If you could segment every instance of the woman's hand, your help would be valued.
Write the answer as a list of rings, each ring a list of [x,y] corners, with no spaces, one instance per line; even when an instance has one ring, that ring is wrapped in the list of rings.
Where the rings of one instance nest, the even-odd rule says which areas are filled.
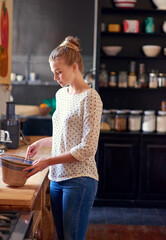
[[[26,168],[21,171],[26,171],[24,172],[28,171],[28,173],[23,177],[28,178],[39,172],[43,170],[49,166],[49,159],[51,158],[39,158],[39,159],[34,161],[32,166]]]
[[[29,159],[27,158],[30,157],[31,158],[35,156],[39,150],[41,148],[42,144],[40,141],[36,141],[36,142],[30,145],[27,149],[25,160]]]

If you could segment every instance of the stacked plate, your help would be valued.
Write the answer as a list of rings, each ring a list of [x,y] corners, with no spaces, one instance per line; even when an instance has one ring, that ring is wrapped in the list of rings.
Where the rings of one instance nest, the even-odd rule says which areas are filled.
[[[133,8],[135,5],[137,0],[113,0],[114,3],[117,8]]]

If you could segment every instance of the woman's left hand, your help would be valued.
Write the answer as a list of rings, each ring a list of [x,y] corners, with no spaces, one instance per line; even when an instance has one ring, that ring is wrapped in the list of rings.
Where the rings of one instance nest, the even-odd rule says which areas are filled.
[[[26,172],[27,171],[28,173],[23,177],[28,178],[39,172],[43,170],[49,166],[49,158],[39,158],[39,159],[34,161],[32,166],[28,167],[27,167],[24,169],[22,170]]]

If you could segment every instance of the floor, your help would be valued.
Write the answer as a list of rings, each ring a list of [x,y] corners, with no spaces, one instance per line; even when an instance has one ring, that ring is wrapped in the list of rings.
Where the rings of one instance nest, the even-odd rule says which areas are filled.
[[[89,224],[86,236],[86,240],[166,240],[166,209],[160,209],[138,208],[132,208],[100,207],[94,207],[91,211]]]
[[[166,209],[160,209],[156,208],[152,209],[148,208],[127,208],[107,207],[93,207],[91,211],[89,224],[110,224],[131,225],[137,225],[162,226],[166,226]]]

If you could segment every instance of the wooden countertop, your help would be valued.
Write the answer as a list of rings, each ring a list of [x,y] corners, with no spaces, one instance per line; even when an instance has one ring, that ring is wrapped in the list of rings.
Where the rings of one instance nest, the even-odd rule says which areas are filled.
[[[38,195],[39,195],[44,183],[49,181],[48,180],[48,168],[44,170],[29,178],[26,183],[23,187],[11,187],[5,184],[2,180],[2,170],[0,167],[0,209],[10,209],[21,210],[25,211],[28,210],[32,210]],[[8,149],[4,151],[7,153],[13,154],[21,156],[25,156],[25,155],[28,145],[20,145],[18,149]],[[42,156],[50,156],[51,152],[51,148],[45,147],[46,148],[43,147],[33,159],[36,159]],[[32,136],[34,137],[30,137],[30,144],[44,137],[39,136],[39,137],[36,136]]]

